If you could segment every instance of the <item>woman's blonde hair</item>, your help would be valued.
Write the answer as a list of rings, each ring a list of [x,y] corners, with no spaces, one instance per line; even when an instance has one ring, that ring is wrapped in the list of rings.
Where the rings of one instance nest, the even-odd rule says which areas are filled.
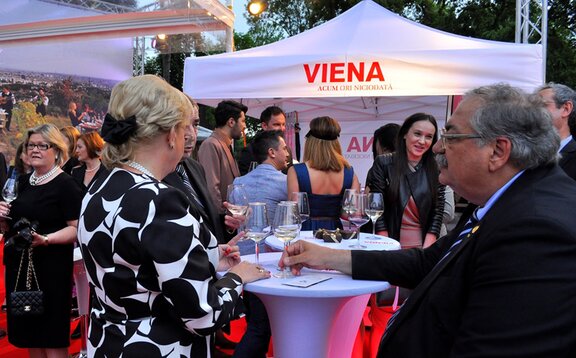
[[[56,152],[56,156],[55,165],[62,166],[68,159],[68,147],[62,134],[58,128],[54,125],[50,123],[45,124],[29,129],[28,128],[27,136],[24,144],[26,149],[29,142],[30,137],[34,134],[38,134],[42,136],[45,141],[47,141]]]
[[[70,144],[68,148],[68,157],[75,157],[74,153],[77,141],[77,140],[80,136],[80,133],[78,129],[72,126],[66,126],[62,128],[61,127],[60,131],[65,138],[67,139]]]
[[[135,116],[136,124],[136,131],[127,140],[120,144],[107,143],[102,153],[102,161],[106,167],[116,167],[133,160],[134,151],[138,146],[147,142],[158,135],[169,131],[173,128],[184,123],[191,113],[192,106],[185,94],[173,87],[161,78],[154,75],[145,75],[134,77],[119,83],[113,88],[108,108],[108,114],[118,121],[122,121]]]
[[[310,123],[310,130],[306,136],[303,159],[312,168],[324,171],[334,171],[338,172],[351,166],[343,156],[341,146],[338,139],[341,129],[339,123],[333,118],[325,116],[314,118]]]

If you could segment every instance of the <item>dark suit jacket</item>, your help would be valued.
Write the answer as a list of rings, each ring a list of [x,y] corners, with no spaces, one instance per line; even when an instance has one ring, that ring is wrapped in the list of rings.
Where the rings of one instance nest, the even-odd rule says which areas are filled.
[[[387,280],[396,285],[415,289],[402,308],[390,330],[382,339],[378,356],[387,358],[464,357],[576,357],[576,223],[573,210],[576,199],[576,184],[556,165],[526,171],[503,194],[482,219],[477,230],[469,239],[465,240],[445,260],[439,261],[460,232],[456,229],[426,250],[413,249],[390,252],[352,251],[353,278]]]
[[[179,189],[185,193],[196,210],[203,218],[210,230],[215,236],[220,244],[228,242],[228,237],[224,232],[224,224],[223,217],[219,214],[210,197],[203,167],[196,161],[192,159],[186,159],[183,163],[191,183],[197,193],[204,208],[199,208],[195,205],[192,197],[179,176],[177,172],[173,172],[164,178],[164,182],[169,185]]]
[[[560,167],[573,179],[576,180],[576,142],[573,138],[560,152],[561,156],[559,163]]]

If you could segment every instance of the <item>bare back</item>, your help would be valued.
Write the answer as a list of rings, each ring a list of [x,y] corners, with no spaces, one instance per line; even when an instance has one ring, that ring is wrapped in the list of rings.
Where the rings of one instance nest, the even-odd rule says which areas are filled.
[[[340,193],[342,189],[344,181],[344,169],[338,172],[330,171],[323,171],[311,168],[307,163],[305,163],[309,173],[312,193],[322,195],[330,194],[335,195]],[[301,191],[293,168],[290,168],[288,175],[288,193]],[[360,190],[360,185],[355,173],[352,184],[352,189]]]

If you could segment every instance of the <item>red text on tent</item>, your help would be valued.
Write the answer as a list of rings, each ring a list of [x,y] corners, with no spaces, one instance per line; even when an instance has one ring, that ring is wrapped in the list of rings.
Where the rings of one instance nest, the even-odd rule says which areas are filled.
[[[381,63],[375,61],[368,64],[364,62],[355,63],[351,62],[346,63],[342,62],[334,63],[317,63],[312,66],[309,64],[304,64],[304,69],[308,83],[312,83],[316,82],[319,76],[322,83],[354,82],[369,82],[375,80],[381,82],[385,81],[380,64]]]

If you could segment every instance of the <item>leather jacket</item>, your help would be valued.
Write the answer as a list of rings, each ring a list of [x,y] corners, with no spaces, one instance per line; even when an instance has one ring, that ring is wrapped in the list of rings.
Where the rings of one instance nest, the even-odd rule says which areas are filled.
[[[394,153],[381,155],[376,158],[368,176],[366,186],[370,188],[370,192],[379,192],[384,194],[385,206],[384,214],[376,221],[376,231],[388,230],[388,236],[395,239],[399,240],[403,213],[410,197],[413,197],[418,209],[422,231],[422,243],[427,233],[432,233],[438,236],[440,232],[443,217],[445,185],[438,183],[437,195],[435,201],[429,190],[427,174],[422,167],[418,168],[415,172],[409,172],[405,174],[400,183],[399,192],[400,202],[391,202],[389,190],[391,173],[396,157]]]

